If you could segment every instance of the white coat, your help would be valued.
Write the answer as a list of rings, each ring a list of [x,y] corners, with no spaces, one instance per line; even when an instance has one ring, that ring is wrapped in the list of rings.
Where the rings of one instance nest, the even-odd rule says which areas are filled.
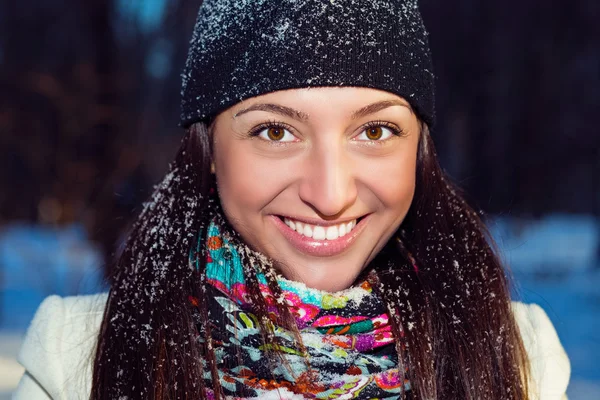
[[[65,400],[73,400],[88,399],[91,389],[91,380],[96,341],[107,297],[106,293],[97,295],[69,297],[49,296],[40,306],[29,328],[17,360],[25,367],[25,372],[14,395],[12,400],[40,400],[44,399]],[[570,373],[570,363],[553,326],[546,314],[538,305],[513,302],[513,309],[531,364],[531,400],[565,400]]]

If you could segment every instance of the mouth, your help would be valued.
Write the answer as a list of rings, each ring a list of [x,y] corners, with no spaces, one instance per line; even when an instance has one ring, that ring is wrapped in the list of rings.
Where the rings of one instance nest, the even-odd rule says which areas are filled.
[[[350,234],[357,225],[360,220],[365,217],[362,217],[348,221],[335,224],[326,225],[312,224],[294,219],[285,217],[280,217],[285,224],[293,230],[302,235],[308,238],[312,238],[316,240],[326,240],[331,241],[343,237],[347,234]]]
[[[363,230],[369,219],[370,214],[358,218],[341,221],[329,221],[301,220],[290,217],[272,215],[272,220],[283,235],[294,248],[300,252],[311,256],[326,257],[337,255],[348,249],[354,242]]]

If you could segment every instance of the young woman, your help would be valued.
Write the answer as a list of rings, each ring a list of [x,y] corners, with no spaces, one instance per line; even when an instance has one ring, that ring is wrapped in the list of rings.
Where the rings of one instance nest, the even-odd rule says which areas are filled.
[[[25,399],[221,399],[225,398],[414,399],[564,399],[570,365],[548,318],[538,306],[510,302],[506,273],[490,246],[484,225],[441,171],[429,132],[434,123],[433,76],[427,38],[415,0],[258,1],[208,0],[202,3],[183,78],[182,125],[188,129],[171,169],[141,213],[121,256],[115,281],[108,295],[46,300],[35,317],[19,358],[27,370],[15,397]]]

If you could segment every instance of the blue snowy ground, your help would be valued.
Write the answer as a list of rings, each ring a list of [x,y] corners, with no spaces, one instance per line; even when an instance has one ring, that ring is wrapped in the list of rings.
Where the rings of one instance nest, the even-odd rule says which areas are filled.
[[[554,215],[536,221],[502,218],[495,219],[490,225],[504,261],[512,268],[517,284],[515,296],[525,301],[538,303],[549,315],[571,360],[572,374],[568,392],[570,400],[600,400],[600,302],[600,222],[590,217]],[[24,332],[41,300],[49,294],[71,295],[97,292],[103,289],[100,279],[101,260],[99,251],[86,239],[82,227],[74,226],[59,230],[21,225],[0,228],[0,400],[8,399],[22,371],[15,359]]]

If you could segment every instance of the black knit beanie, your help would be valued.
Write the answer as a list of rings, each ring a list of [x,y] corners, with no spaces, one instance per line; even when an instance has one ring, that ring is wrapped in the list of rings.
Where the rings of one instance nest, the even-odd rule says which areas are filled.
[[[206,0],[201,5],[190,45],[188,57],[182,78],[182,126],[187,127],[196,122],[209,120],[229,107],[245,99],[274,91],[295,88],[327,86],[350,86],[376,88],[396,94],[406,99],[421,119],[431,126],[434,122],[434,78],[427,34],[415,0]]]

